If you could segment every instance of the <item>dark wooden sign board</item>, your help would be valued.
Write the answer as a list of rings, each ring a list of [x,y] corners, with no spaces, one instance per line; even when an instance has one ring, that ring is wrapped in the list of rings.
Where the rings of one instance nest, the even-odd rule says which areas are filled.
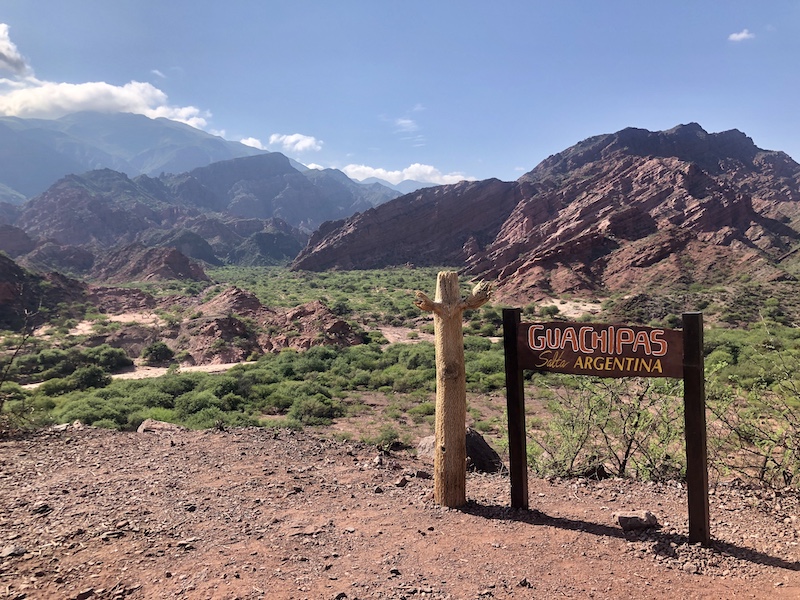
[[[521,309],[504,309],[503,313],[512,507],[528,509],[528,488],[523,369],[604,377],[664,377],[684,379],[685,437],[687,460],[687,486],[689,521],[689,541],[710,544],[703,347],[703,325],[701,313],[684,313],[682,330],[603,324],[555,322],[547,323],[521,323]]]

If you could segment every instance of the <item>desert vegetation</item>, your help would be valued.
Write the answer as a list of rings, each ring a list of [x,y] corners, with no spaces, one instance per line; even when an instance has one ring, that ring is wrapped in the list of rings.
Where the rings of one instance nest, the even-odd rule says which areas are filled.
[[[180,357],[160,341],[150,343],[137,358],[106,344],[86,346],[88,336],[72,333],[78,320],[89,318],[93,334],[114,327],[90,307],[71,307],[34,336],[18,330],[3,332],[0,395],[4,428],[37,427],[76,421],[98,427],[131,430],[147,418],[178,423],[191,428],[254,426],[278,428],[319,428],[338,438],[356,438],[385,448],[413,442],[432,432],[435,374],[433,345],[422,338],[433,331],[430,319],[412,305],[413,291],[433,289],[436,269],[398,268],[372,271],[316,273],[292,272],[279,267],[259,268],[228,267],[211,271],[214,282],[184,289],[176,282],[147,285],[151,293],[201,295],[208,301],[230,284],[254,293],[264,305],[290,307],[317,299],[363,333],[364,344],[341,348],[320,345],[304,351],[289,349],[257,356],[223,374],[181,372]],[[678,326],[681,310],[702,309],[708,314],[705,341],[709,433],[712,477],[748,477],[776,487],[800,485],[800,383],[798,377],[800,342],[791,298],[744,281],[740,289],[697,289],[678,298],[602,298],[591,301],[591,313],[576,314],[568,297],[523,306],[523,320],[611,320],[619,318],[620,306],[632,307],[633,321],[654,325]],[[681,381],[650,379],[599,379],[526,373],[529,467],[540,476],[615,476],[664,481],[684,476]],[[469,422],[502,453],[506,447],[502,302],[464,313]],[[131,366],[134,358],[141,364],[171,365],[166,375],[152,379],[113,379],[111,374]],[[177,310],[163,317],[168,326],[203,313]],[[383,326],[405,331],[403,341],[390,344],[380,332]],[[463,280],[465,294],[471,282]]]

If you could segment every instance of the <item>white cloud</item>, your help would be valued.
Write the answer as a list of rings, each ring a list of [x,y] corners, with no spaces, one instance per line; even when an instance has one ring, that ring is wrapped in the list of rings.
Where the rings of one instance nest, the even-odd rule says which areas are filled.
[[[22,75],[29,72],[30,68],[26,61],[19,52],[16,46],[11,40],[9,34],[9,26],[4,23],[0,23],[0,69],[10,71],[17,75]]]
[[[0,22],[0,70],[12,71],[13,79],[0,79],[0,115],[28,118],[56,118],[79,111],[120,112],[142,114],[151,118],[161,117],[185,123],[197,128],[206,128],[210,113],[193,106],[174,106],[169,104],[167,94],[149,83],[133,81],[121,86],[104,82],[66,83],[43,81],[36,78],[31,68],[20,54],[10,38],[8,25]]]
[[[157,69],[152,69],[151,72],[152,73],[158,77],[162,79],[166,79],[166,75],[161,71]]]
[[[323,166],[315,163],[307,163],[309,164],[305,164],[305,165],[308,169],[319,170],[324,170],[327,168]]]
[[[416,132],[419,128],[417,124],[414,120],[407,118],[397,118],[394,122],[397,132]]]
[[[271,134],[268,144],[281,146],[284,151],[293,152],[318,151],[322,149],[323,142],[311,136],[296,133],[294,134]]]
[[[385,180],[393,184],[397,184],[405,180],[412,180],[425,183],[444,184],[450,184],[465,180],[474,181],[476,178],[466,176],[461,173],[455,173],[443,174],[433,166],[415,163],[404,169],[391,171],[381,168],[376,168],[365,165],[350,164],[340,170],[353,179],[362,180],[373,177]]]
[[[733,33],[728,36],[728,40],[734,42],[739,42],[755,38],[755,34],[751,33],[748,29],[744,28],[741,32]]]
[[[266,150],[266,148],[259,139],[252,137],[244,138],[239,140],[242,144],[262,150]]]
[[[4,93],[0,92],[0,114],[28,118],[57,118],[63,115],[80,111],[123,112],[142,114],[152,118],[163,117],[188,124],[194,127],[201,128],[207,125],[206,117],[210,115],[193,106],[177,107],[168,104],[166,94],[149,83],[132,81],[122,86],[113,85],[103,82],[92,82],[76,84],[41,81],[33,77],[29,77],[21,82],[10,82],[1,79],[0,85],[10,83],[11,90]]]

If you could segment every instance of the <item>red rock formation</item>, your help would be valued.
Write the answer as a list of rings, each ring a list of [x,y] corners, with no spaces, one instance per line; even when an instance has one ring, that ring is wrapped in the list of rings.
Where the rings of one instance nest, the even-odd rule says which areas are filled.
[[[120,283],[135,281],[143,281],[177,279],[186,279],[198,281],[209,281],[208,277],[200,266],[174,248],[165,247],[147,248],[140,244],[132,244],[110,254],[103,262],[101,268],[96,268],[92,275],[96,279],[107,282]]]
[[[696,123],[661,132],[632,129],[590,138],[548,159],[510,185],[496,180],[436,188],[405,196],[343,222],[328,224],[317,232],[293,266],[299,269],[366,268],[407,263],[457,266],[480,278],[497,281],[499,298],[533,299],[551,293],[612,291],[707,282],[712,275],[715,281],[751,270],[766,278],[785,276],[776,262],[794,248],[800,235],[789,223],[800,214],[800,166],[783,153],[760,150],[740,131],[708,134]]]
[[[428,265],[462,264],[473,254],[492,241],[515,205],[520,199],[515,184],[491,179],[480,182],[463,182],[453,185],[423,189],[342,221],[324,224],[312,237],[308,245],[294,261],[293,268],[307,270],[380,268],[389,265],[403,264]]]

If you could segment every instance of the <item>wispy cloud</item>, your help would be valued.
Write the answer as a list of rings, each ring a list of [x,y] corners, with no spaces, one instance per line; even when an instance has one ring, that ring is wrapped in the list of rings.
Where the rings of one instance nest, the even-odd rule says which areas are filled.
[[[417,131],[419,128],[418,124],[413,120],[409,118],[398,118],[394,120],[395,127],[395,131],[404,133],[413,132]]]
[[[0,22],[0,71],[10,71],[12,78],[0,78],[0,114],[28,118],[57,118],[77,111],[126,112],[146,115],[151,118],[163,117],[188,124],[197,128],[206,128],[210,113],[193,106],[174,106],[169,104],[167,95],[151,83],[132,81],[121,86],[102,82],[67,83],[44,81],[36,78],[32,68],[22,56],[10,38],[8,25]]]
[[[152,68],[151,73],[162,79],[166,79],[167,77],[163,72],[158,69],[153,69]]]
[[[730,34],[727,39],[733,42],[740,42],[751,39],[755,38],[755,34],[752,33],[746,28],[739,32]]]
[[[269,145],[279,145],[284,151],[291,152],[295,152],[318,151],[322,149],[323,142],[312,136],[297,133],[293,134],[271,134],[269,141]]]
[[[243,138],[238,141],[243,144],[255,148],[262,150],[266,150],[267,149],[262,143],[259,139],[252,137]]]
[[[362,180],[373,177],[385,180],[393,184],[397,184],[405,180],[412,180],[425,183],[444,184],[450,184],[465,180],[474,181],[475,177],[470,177],[460,173],[452,173],[444,174],[433,166],[415,163],[401,170],[388,170],[381,168],[376,168],[365,165],[350,164],[340,170],[353,179]]]

